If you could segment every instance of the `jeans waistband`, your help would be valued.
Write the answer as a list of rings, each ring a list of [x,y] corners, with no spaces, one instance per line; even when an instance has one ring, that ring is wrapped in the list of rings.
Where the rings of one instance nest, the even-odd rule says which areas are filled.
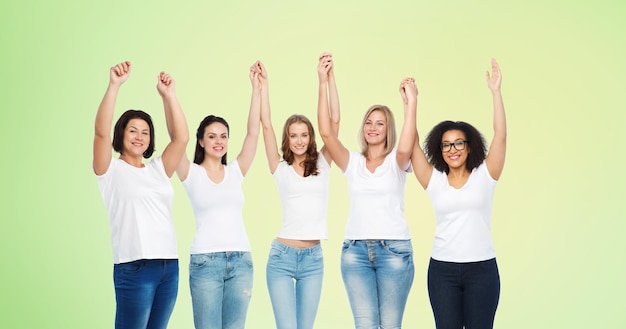
[[[212,252],[196,254],[191,254],[191,256],[208,256],[214,258],[226,258],[237,257],[241,257],[247,254],[251,253],[247,251],[223,251],[221,252]]]
[[[278,249],[284,253],[308,254],[313,254],[318,252],[321,251],[321,243],[319,243],[314,246],[306,248],[299,248],[288,246],[276,240],[272,240],[272,248]]]

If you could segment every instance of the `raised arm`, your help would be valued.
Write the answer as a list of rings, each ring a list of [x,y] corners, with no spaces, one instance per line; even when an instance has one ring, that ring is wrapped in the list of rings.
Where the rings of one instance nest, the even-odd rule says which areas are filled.
[[[131,69],[131,64],[128,60],[110,68],[110,74],[108,87],[100,104],[96,115],[94,136],[93,153],[93,170],[96,175],[103,175],[107,171],[111,161],[112,155],[111,129],[115,105],[120,86],[127,80],[130,75]]]
[[[491,63],[492,69],[491,75],[487,70],[486,75],[487,84],[492,93],[493,105],[493,121],[494,135],[486,159],[487,167],[491,176],[497,181],[500,177],[505,163],[507,131],[506,124],[506,119],[501,91],[501,78],[502,78],[499,66],[496,60],[492,59]]]
[[[399,90],[403,100],[404,108],[404,122],[399,139],[396,155],[396,159],[399,167],[403,170],[408,170],[410,164],[411,156],[415,142],[416,136],[416,118],[417,98],[418,92],[413,78],[404,78],[401,82]]]
[[[261,89],[261,122],[263,130],[263,137],[265,149],[270,171],[273,174],[277,168],[280,158],[277,141],[271,120],[271,115],[269,97],[269,86],[267,70],[261,62],[257,62],[257,67],[260,73]]]
[[[340,114],[339,103],[333,71],[334,66],[333,62],[332,55],[328,53],[324,53],[319,57],[318,72],[319,83],[318,98],[318,118],[319,132],[324,144],[323,152],[327,151],[331,158],[344,173],[347,168],[350,154],[348,149],[344,147],[338,137]],[[331,89],[330,110],[329,112],[329,99],[328,94],[329,84]]]
[[[261,94],[260,72],[258,66],[259,62],[257,61],[251,66],[249,74],[250,80],[252,84],[252,93],[247,125],[247,131],[241,151],[237,158],[242,174],[245,176],[250,167],[255,155],[257,147],[260,128]]]
[[[164,150],[162,155],[162,159],[167,176],[171,177],[178,167],[185,152],[189,137],[189,133],[185,117],[177,98],[175,90],[175,80],[168,74],[164,72],[160,72],[157,78],[157,89],[163,101],[166,123],[170,141]]]

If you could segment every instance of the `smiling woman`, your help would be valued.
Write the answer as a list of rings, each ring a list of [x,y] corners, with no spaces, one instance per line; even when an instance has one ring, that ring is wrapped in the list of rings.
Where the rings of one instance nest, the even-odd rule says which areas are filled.
[[[491,211],[496,183],[503,171],[506,149],[506,122],[501,90],[501,75],[498,63],[493,59],[491,65],[491,73],[486,73],[487,84],[492,94],[494,135],[488,155],[485,142],[480,132],[470,124],[463,122],[444,121],[435,126],[428,135],[425,142],[425,154],[416,140],[412,158],[415,175],[432,200],[437,224],[428,272],[428,291],[437,328],[492,328],[500,295],[500,281],[493,240],[491,236]],[[411,131],[415,131],[415,122],[411,122]]]
[[[131,72],[131,62],[123,62],[111,67],[109,85],[96,115],[93,154],[93,166],[104,202],[109,214],[114,261],[114,282],[116,298],[115,328],[166,328],[177,297],[179,275],[176,237],[172,217],[173,189],[169,181],[184,152],[188,139],[187,125],[175,93],[175,82],[168,74],[161,72],[158,77],[157,88],[163,100],[167,125],[171,140],[162,155],[144,165],[143,158],[149,158],[154,151],[154,129],[151,118],[146,112],[134,110],[127,110],[116,123],[112,143],[110,133],[115,103],[120,86],[127,80]],[[111,145],[120,155],[119,160],[112,157]]]

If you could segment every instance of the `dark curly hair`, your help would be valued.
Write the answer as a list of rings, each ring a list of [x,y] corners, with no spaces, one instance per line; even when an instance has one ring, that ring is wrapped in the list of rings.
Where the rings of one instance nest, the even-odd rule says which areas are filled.
[[[201,164],[204,160],[205,152],[204,148],[200,145],[199,141],[204,137],[205,132],[205,128],[211,124],[217,122],[223,124],[227,128],[227,132],[229,136],[229,126],[226,120],[221,117],[218,117],[213,115],[209,115],[202,120],[196,132],[196,144],[194,158],[193,162],[197,164]],[[221,162],[223,165],[227,165],[227,151],[222,157]]]
[[[114,129],[112,144],[113,149],[118,153],[123,154],[123,147],[124,131],[131,119],[139,119],[144,120],[148,124],[149,128],[150,141],[148,147],[143,153],[143,157],[147,159],[151,157],[155,149],[155,140],[154,127],[150,115],[143,111],[130,109],[123,113],[115,124]]]
[[[467,141],[467,146],[469,149],[466,165],[467,171],[471,171],[479,166],[485,160],[487,151],[484,137],[476,128],[466,122],[458,121],[442,121],[431,129],[424,142],[424,151],[431,165],[437,170],[449,174],[449,167],[443,158],[443,153],[441,149],[442,137],[445,132],[452,130],[458,130],[463,132]]]
[[[303,161],[304,171],[304,177],[307,177],[311,175],[315,176],[319,174],[319,171],[317,167],[317,163],[319,155],[315,140],[315,134],[314,129],[309,119],[303,115],[296,114],[289,117],[286,121],[283,130],[281,149],[283,155],[283,159],[291,166],[294,160],[294,155],[289,146],[289,127],[295,123],[304,123],[307,127],[310,139],[305,154],[305,160]]]

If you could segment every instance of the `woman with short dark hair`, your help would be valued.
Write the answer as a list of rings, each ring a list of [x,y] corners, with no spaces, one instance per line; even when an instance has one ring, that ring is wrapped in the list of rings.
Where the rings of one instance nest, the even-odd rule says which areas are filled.
[[[154,129],[151,118],[146,112],[128,109],[117,121],[111,142],[111,126],[118,90],[131,74],[131,63],[127,61],[111,67],[108,87],[96,114],[93,154],[93,167],[109,215],[114,259],[114,282],[116,298],[115,328],[166,328],[175,303],[178,289],[178,261],[176,237],[172,217],[173,189],[169,181],[185,151],[189,136],[186,121],[175,94],[175,81],[170,75],[162,72],[158,75],[157,89],[163,101],[170,141],[161,155],[144,164],[143,159],[151,157],[154,151]],[[120,154],[119,158],[112,158],[112,148]]]

